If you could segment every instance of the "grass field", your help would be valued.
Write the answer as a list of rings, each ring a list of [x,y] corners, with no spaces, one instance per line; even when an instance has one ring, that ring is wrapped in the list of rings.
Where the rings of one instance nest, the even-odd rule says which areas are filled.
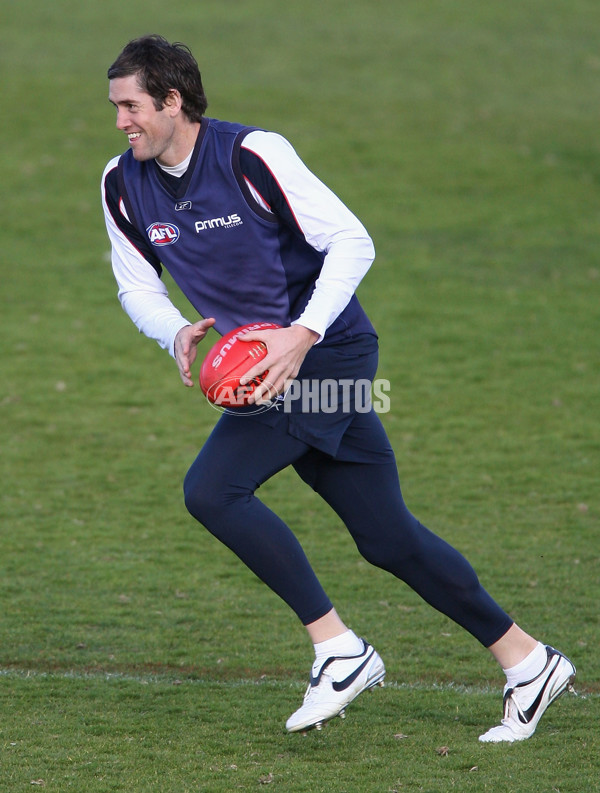
[[[0,417],[0,793],[44,788],[50,791],[191,793],[262,789],[300,793],[357,793],[377,791],[577,793],[600,790],[599,516],[600,204],[600,7],[591,0],[539,0],[490,4],[467,0],[277,3],[273,0],[78,3],[71,0],[5,0],[0,13],[0,65],[4,99],[0,193],[3,216]],[[391,412],[382,416],[396,450],[406,501],[419,518],[467,554],[488,589],[525,629],[569,653],[578,667],[578,697],[563,698],[549,711],[532,740],[517,746],[481,746],[476,736],[500,717],[500,675],[485,650],[395,580],[363,562],[335,517],[287,471],[263,488],[264,498],[294,527],[343,618],[378,646],[388,669],[388,686],[354,702],[345,719],[304,737],[285,735],[283,723],[301,701],[312,653],[302,630],[287,609],[184,512],[180,481],[217,417],[197,390],[183,389],[169,356],[139,336],[117,303],[100,207],[99,180],[106,161],[125,147],[107,100],[106,69],[128,39],[151,30],[189,43],[201,63],[212,116],[273,128],[289,137],[305,160],[361,217],[374,238],[379,257],[359,293],[381,335],[380,376],[391,380]]]

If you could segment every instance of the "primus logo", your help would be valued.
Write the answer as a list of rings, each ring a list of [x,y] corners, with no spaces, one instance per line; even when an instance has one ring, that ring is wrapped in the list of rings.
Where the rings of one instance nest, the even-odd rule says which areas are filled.
[[[200,220],[195,223],[195,229],[197,233],[207,229],[222,228],[231,228],[237,226],[242,225],[243,221],[237,213],[229,215],[226,219],[222,217],[205,220]]]

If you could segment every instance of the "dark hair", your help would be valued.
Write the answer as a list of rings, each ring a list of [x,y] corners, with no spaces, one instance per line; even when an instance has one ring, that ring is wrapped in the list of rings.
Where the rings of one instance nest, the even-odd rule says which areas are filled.
[[[107,75],[109,80],[132,75],[137,75],[140,88],[146,92],[153,98],[156,109],[161,110],[169,93],[173,89],[178,90],[182,98],[182,110],[191,122],[199,122],[204,114],[208,105],[202,84],[201,76],[197,62],[186,45],[178,42],[172,44],[159,35],[154,34],[141,37],[129,42],[109,69]]]

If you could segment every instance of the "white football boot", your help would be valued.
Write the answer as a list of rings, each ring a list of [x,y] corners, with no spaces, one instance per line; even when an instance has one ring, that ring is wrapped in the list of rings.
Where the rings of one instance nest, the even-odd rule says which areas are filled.
[[[572,685],[576,672],[575,667],[567,657],[550,646],[546,646],[547,662],[541,673],[531,680],[520,683],[511,688],[505,687],[503,704],[504,714],[500,725],[492,728],[479,737],[479,741],[496,743],[521,741],[527,739],[534,733],[538,723],[548,706],[553,702],[567,689],[573,690]]]
[[[287,732],[305,731],[314,728],[320,730],[324,722],[338,716],[344,718],[345,707],[364,691],[377,685],[383,686],[385,668],[382,659],[370,644],[363,639],[363,650],[359,655],[330,657],[325,660],[320,667],[311,671],[310,683],[307,689],[302,706],[286,721]]]

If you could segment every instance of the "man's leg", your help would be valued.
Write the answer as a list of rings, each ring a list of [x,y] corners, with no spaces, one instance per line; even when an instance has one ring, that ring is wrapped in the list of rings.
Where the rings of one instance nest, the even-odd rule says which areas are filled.
[[[186,505],[193,516],[226,545],[265,583],[293,609],[305,626],[315,647],[315,673],[323,683],[319,691],[322,696],[326,685],[326,702],[321,696],[316,709],[305,710],[300,718],[291,717],[287,724],[289,731],[309,729],[342,712],[346,704],[362,691],[383,681],[385,671],[382,661],[371,646],[348,629],[333,608],[295,536],[283,521],[254,495],[259,486],[278,471],[302,457],[310,447],[286,434],[284,421],[281,428],[266,426],[254,421],[224,414],[186,476],[184,487]],[[339,692],[332,687],[333,675],[346,682]],[[333,664],[333,659],[340,656],[341,660]]]
[[[313,450],[295,464],[296,470],[333,508],[346,524],[363,556],[372,563],[392,573],[407,583],[430,604],[466,629],[490,650],[507,675],[502,723],[479,737],[483,741],[494,742],[522,740],[531,736],[545,710],[562,692],[571,687],[575,674],[575,666],[564,655],[534,639],[513,622],[482,587],[472,567],[460,553],[420,524],[404,505],[393,455],[387,463],[364,463],[335,461]],[[359,420],[371,440],[381,433],[381,450],[389,446],[379,420],[372,414]],[[359,437],[361,430],[354,427]]]
[[[301,457],[310,447],[286,434],[284,425],[272,427],[242,416],[224,414],[219,421],[187,474],[184,484],[185,503],[191,514],[228,547],[263,581],[291,607],[306,626],[317,621],[332,611],[332,605],[317,578],[300,544],[288,526],[256,497],[255,492],[266,480]]]
[[[402,496],[394,457],[391,453],[386,463],[364,463],[339,461],[313,450],[293,465],[299,474],[339,515],[349,530],[361,554],[371,563],[388,571],[405,582],[430,604],[462,626],[487,647],[499,641],[513,625],[511,618],[498,606],[481,585],[475,572],[463,555],[420,523],[408,510]],[[371,435],[381,431],[378,418],[371,425]]]

